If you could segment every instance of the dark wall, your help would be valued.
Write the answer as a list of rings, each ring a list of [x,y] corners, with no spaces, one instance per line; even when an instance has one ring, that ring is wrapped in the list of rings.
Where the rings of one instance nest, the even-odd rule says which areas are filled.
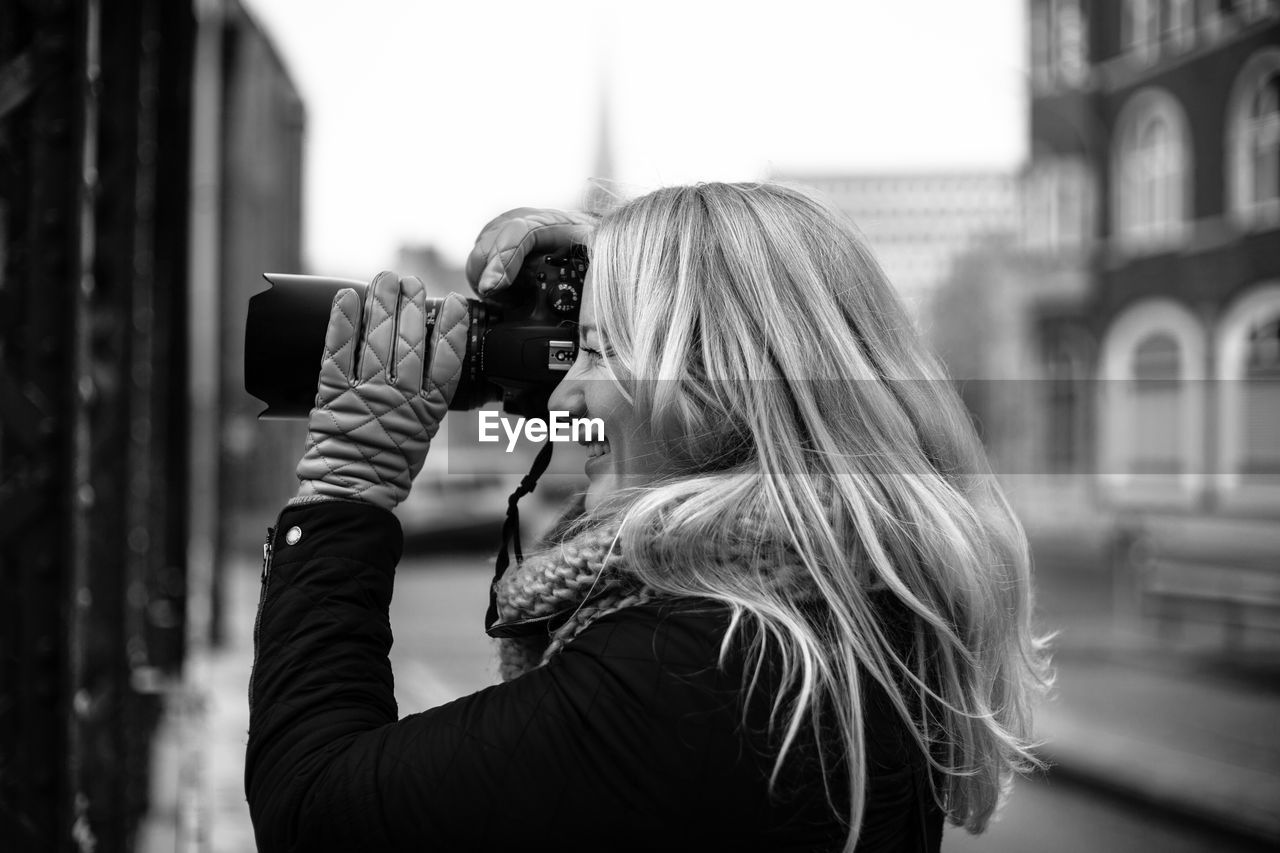
[[[162,0],[50,0],[0,6],[0,432],[0,714],[0,850],[129,849],[147,798],[150,735],[159,711],[157,685],[177,675],[183,658],[186,539],[185,353],[190,75],[194,22],[189,8]]]
[[[1092,313],[1095,318],[1095,331],[1100,334],[1109,320],[1131,304],[1147,297],[1162,296],[1176,300],[1212,322],[1227,304],[1262,281],[1280,279],[1280,230],[1251,234],[1231,234],[1216,245],[1190,252],[1167,252],[1134,259],[1117,268],[1103,271],[1099,278],[1100,286],[1095,289]]]

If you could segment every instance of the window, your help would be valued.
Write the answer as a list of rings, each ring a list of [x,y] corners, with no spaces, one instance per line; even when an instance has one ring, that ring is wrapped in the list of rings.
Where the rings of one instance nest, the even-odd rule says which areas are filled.
[[[1214,42],[1222,35],[1223,27],[1223,19],[1220,4],[1222,0],[1198,0],[1198,14],[1201,39],[1206,42]]]
[[[1232,35],[1240,29],[1274,17],[1280,13],[1280,0],[1198,0],[1200,25],[1204,38],[1211,41]]]
[[[1125,175],[1131,188],[1135,218],[1157,229],[1169,218],[1169,208],[1174,189],[1170,185],[1176,163],[1175,143],[1169,121],[1161,115],[1152,115],[1141,124],[1134,136],[1134,142],[1126,152]]]
[[[1195,29],[1194,12],[1192,0],[1164,0],[1165,4],[1163,11],[1163,32],[1164,42],[1175,52],[1182,52],[1193,46],[1195,38]]]
[[[1264,19],[1276,12],[1279,4],[1274,0],[1240,0],[1236,3],[1237,13],[1245,24],[1251,24]]]
[[[1206,352],[1204,331],[1198,318],[1184,306],[1167,298],[1150,298],[1129,307],[1111,323],[1103,339],[1098,404],[1100,474],[1104,485],[1114,498],[1148,505],[1189,505],[1197,499],[1204,475],[1205,377]]]
[[[1150,61],[1155,58],[1158,47],[1160,34],[1159,13],[1159,0],[1126,0],[1122,11],[1121,32],[1123,49],[1140,61]]]
[[[1242,452],[1240,472],[1246,481],[1280,484],[1280,314],[1260,321],[1248,331],[1244,364]]]
[[[1149,241],[1159,237],[1177,215],[1174,206],[1179,174],[1179,162],[1173,130],[1167,118],[1158,114],[1149,116],[1136,128],[1122,155],[1121,176],[1125,197],[1122,201],[1123,214],[1120,219],[1124,226],[1126,235],[1136,240]]]
[[[1129,469],[1132,473],[1173,475],[1181,472],[1182,464],[1180,451],[1182,427],[1179,422],[1180,382],[1180,355],[1178,343],[1170,334],[1161,332],[1147,336],[1135,349],[1132,365],[1134,432],[1143,439],[1134,443],[1129,460]]]
[[[1182,109],[1171,96],[1159,90],[1147,89],[1134,95],[1124,109],[1117,124],[1116,142],[1112,160],[1113,176],[1113,206],[1116,237],[1128,249],[1150,250],[1167,247],[1175,243],[1184,235],[1190,208],[1190,188],[1191,168],[1188,135]]]
[[[1280,283],[1273,282],[1254,287],[1224,312],[1219,326],[1218,337],[1219,439],[1218,481],[1221,494],[1228,503],[1235,501],[1276,508],[1280,497]]]
[[[1054,33],[1054,58],[1058,80],[1069,86],[1080,86],[1087,80],[1088,71],[1087,28],[1079,0],[1058,0],[1054,5],[1053,29]]]
[[[1084,84],[1088,77],[1088,47],[1086,23],[1080,0],[1043,0],[1031,6],[1030,33],[1031,64],[1033,88],[1042,91],[1051,89],[1057,86],[1078,87]]]
[[[1083,439],[1087,434],[1084,421],[1086,404],[1083,392],[1090,385],[1085,381],[1086,343],[1084,332],[1077,327],[1053,327],[1055,323],[1043,331],[1045,382],[1041,384],[1045,411],[1045,459],[1050,473],[1075,473],[1081,470],[1082,462]]]
[[[1273,227],[1280,224],[1280,48],[1266,48],[1253,56],[1242,69],[1233,87],[1228,106],[1227,176],[1229,210],[1237,222],[1248,227]]]

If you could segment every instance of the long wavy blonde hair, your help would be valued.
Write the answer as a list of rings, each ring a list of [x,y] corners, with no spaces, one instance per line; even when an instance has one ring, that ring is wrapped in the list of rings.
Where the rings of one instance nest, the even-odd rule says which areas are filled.
[[[1032,705],[1050,682],[1045,640],[1033,636],[1029,547],[1023,530],[992,473],[965,409],[852,224],[816,196],[782,184],[706,184],[662,189],[618,206],[603,217],[591,240],[592,296],[607,367],[650,426],[680,474],[618,496],[579,521],[610,514],[621,523],[618,539],[630,578],[659,593],[721,601],[733,612],[723,654],[744,624],[755,623],[748,691],[754,689],[766,645],[777,645],[783,686],[772,707],[783,738],[772,780],[807,723],[835,719],[850,779],[846,851],[854,850],[862,820],[867,773],[863,730],[864,676],[883,687],[934,768],[935,794],[952,823],[982,832],[1016,773],[1038,766],[1032,738]],[[745,516],[761,531],[756,558],[737,565],[725,562],[726,531],[740,531]],[[873,597],[891,595],[914,623],[908,650],[893,640]],[[805,583],[781,583],[764,568],[784,561]],[[821,602],[822,619],[813,619],[813,599]]]

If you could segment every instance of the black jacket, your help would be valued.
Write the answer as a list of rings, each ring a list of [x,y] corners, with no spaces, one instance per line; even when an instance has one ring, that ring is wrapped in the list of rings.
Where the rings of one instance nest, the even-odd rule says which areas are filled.
[[[769,691],[758,691],[743,725],[741,660],[716,666],[727,617],[722,609],[687,600],[630,607],[595,621],[544,667],[442,706],[398,720],[388,653],[393,639],[387,613],[403,537],[396,517],[382,509],[348,502],[326,502],[284,510],[268,543],[251,681],[246,789],[260,851],[527,850],[837,850],[846,832],[829,805],[811,738],[789,758],[774,797],[767,790],[778,740],[768,733]],[[868,802],[860,850],[939,850],[942,815],[931,799],[919,756],[882,696],[873,692],[867,706]],[[842,772],[830,772],[831,797],[844,810]],[[294,527],[302,534],[293,545],[286,534]]]

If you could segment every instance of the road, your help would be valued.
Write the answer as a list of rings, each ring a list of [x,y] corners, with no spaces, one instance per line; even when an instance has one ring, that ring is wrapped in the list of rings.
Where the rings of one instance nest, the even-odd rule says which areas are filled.
[[[482,556],[466,554],[446,557],[406,558],[398,571],[391,616],[396,639],[392,654],[400,714],[407,715],[497,682],[492,645],[482,630],[491,567]],[[985,834],[976,837],[949,826],[942,848],[947,853],[1124,853],[1128,851],[1180,853],[1263,850],[1165,813],[1157,812],[1082,786],[1050,777],[1046,779],[1021,780],[1004,812]]]

